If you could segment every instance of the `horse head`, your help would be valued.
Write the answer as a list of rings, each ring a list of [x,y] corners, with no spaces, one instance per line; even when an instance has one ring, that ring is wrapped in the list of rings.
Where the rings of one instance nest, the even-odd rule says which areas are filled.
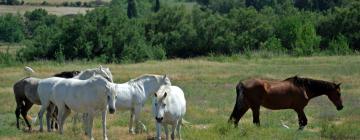
[[[116,111],[116,107],[115,105],[117,96],[116,95],[115,86],[108,82],[107,82],[106,86],[104,87],[106,87],[106,91],[107,101],[109,109],[109,113],[112,114]]]
[[[154,110],[155,118],[158,123],[161,123],[164,117],[164,113],[166,109],[166,104],[165,99],[167,96],[167,90],[166,86],[162,86],[159,90],[159,91],[154,94],[155,98],[154,105]]]
[[[338,84],[334,83],[333,82],[333,86],[332,90],[331,90],[326,94],[328,97],[336,107],[338,111],[339,110],[342,110],[343,108],[341,96],[341,91],[340,87],[341,83]]]

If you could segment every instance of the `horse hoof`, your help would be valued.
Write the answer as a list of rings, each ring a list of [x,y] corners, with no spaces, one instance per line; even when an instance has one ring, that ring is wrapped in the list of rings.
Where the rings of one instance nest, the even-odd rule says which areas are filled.
[[[298,130],[301,131],[304,129],[304,126],[300,126]]]

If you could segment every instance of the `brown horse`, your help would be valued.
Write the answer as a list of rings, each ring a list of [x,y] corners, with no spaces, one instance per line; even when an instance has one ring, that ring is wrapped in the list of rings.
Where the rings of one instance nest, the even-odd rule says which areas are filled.
[[[337,84],[330,82],[320,80],[316,80],[308,78],[301,78],[297,76],[288,78],[282,81],[271,81],[260,79],[251,79],[240,82],[236,87],[236,94],[237,92],[236,103],[232,113],[229,119],[229,122],[233,122],[236,128],[238,124],[240,119],[246,112],[249,108],[252,110],[253,118],[253,123],[260,126],[259,112],[260,114],[260,106],[270,109],[276,110],[283,109],[291,109],[295,110],[298,116],[299,124],[299,130],[302,130],[307,124],[307,120],[306,116],[304,112],[304,108],[308,103],[310,99],[323,95],[326,95],[332,102],[336,106],[337,110],[341,110],[343,108],[342,101],[340,95],[340,84]]]
[[[28,112],[33,105],[34,104],[41,105],[40,100],[37,94],[37,86],[40,79],[32,77],[27,77],[25,78],[20,80],[14,84],[13,89],[17,106],[16,107],[15,113],[16,117],[16,125],[19,130],[20,128],[19,124],[20,114],[21,114],[25,121],[29,129],[30,130],[31,130],[31,126],[28,120],[32,118],[26,114],[28,113]],[[71,78],[79,74],[81,72],[77,71],[68,71],[60,73],[53,75],[56,77]],[[56,110],[52,116],[55,116],[56,119]],[[53,129],[54,120],[50,123],[52,123],[52,127]],[[56,128],[56,123],[55,126]]]

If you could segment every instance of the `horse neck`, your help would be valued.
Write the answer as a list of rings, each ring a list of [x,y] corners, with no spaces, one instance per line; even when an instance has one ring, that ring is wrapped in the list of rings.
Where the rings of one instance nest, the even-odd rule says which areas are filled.
[[[160,88],[160,84],[158,83],[156,79],[148,78],[143,80],[138,81],[137,85],[138,84],[140,86],[142,86],[145,92],[146,99],[149,95],[150,95],[154,93]]]
[[[310,91],[306,91],[307,93],[307,95],[309,98],[310,99],[323,95],[326,95],[323,93],[318,93]]]

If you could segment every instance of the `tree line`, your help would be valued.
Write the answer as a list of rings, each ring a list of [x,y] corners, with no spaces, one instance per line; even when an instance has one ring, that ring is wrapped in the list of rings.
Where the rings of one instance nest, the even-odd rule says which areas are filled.
[[[169,58],[185,58],[210,55],[230,55],[254,51],[264,51],[277,54],[286,54],[298,56],[309,56],[320,52],[332,55],[348,54],[360,49],[359,39],[360,35],[360,2],[353,0],[309,0],[305,2],[298,0],[271,0],[267,1],[257,0],[186,0],[198,3],[190,7],[157,0],[142,1],[130,0],[113,0],[108,7],[99,7],[82,15],[55,16],[42,9],[38,9],[31,12],[26,12],[23,16],[7,14],[0,17],[0,40],[6,42],[21,42],[26,46],[17,52],[16,59],[22,61],[29,61],[43,59],[57,60],[61,61],[78,59],[95,60],[103,62],[139,62],[151,59],[159,60]]]

